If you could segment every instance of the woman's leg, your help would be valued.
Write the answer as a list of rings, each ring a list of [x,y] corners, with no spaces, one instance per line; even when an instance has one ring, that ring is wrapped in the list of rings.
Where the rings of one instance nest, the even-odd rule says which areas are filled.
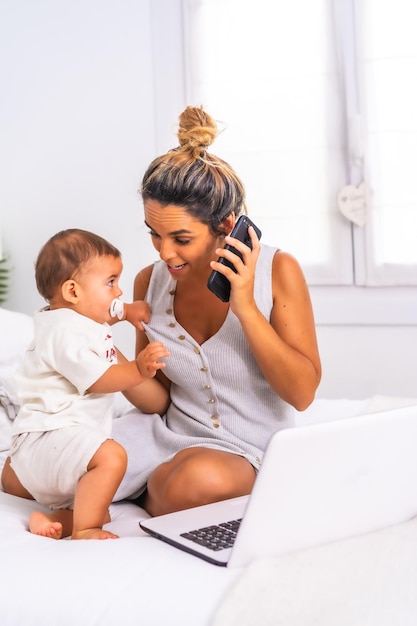
[[[200,447],[194,447],[185,449],[176,454],[173,459],[158,466],[149,477],[146,493],[142,501],[142,506],[153,516],[172,512],[251,493],[256,476],[255,468],[244,458],[231,453]]]

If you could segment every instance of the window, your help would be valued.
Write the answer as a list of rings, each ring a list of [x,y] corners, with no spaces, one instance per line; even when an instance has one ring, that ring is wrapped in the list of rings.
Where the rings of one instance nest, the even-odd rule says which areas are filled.
[[[417,155],[417,96],[412,78],[417,75],[417,40],[413,35],[413,12],[410,0],[294,0],[290,3],[261,0],[157,0],[151,4],[158,15],[154,25],[173,53],[168,57],[155,47],[156,106],[159,110],[159,128],[174,128],[182,104],[203,104],[226,129],[216,141],[212,151],[231,162],[247,187],[249,213],[264,231],[263,240],[292,252],[300,261],[313,293],[319,295],[318,316],[326,323],[417,323],[417,293],[409,288],[417,284],[417,247],[414,242],[417,228],[417,187],[412,179]],[[349,216],[349,192],[353,203],[350,212],[356,221],[363,219],[365,224],[359,225],[341,213],[339,204]],[[361,182],[365,181],[366,211],[361,204]],[[363,286],[371,286],[376,309]],[[172,139],[159,146],[164,150],[173,145]]]
[[[385,284],[417,284],[417,249],[416,242],[417,220],[417,187],[415,183],[415,166],[417,162],[417,95],[413,79],[417,74],[417,40],[415,36],[413,18],[413,4],[406,0],[364,0],[355,2],[358,81],[358,106],[362,124],[364,178],[367,182],[370,194],[367,226],[365,230],[365,245],[366,263],[362,280],[366,284],[372,285]]]
[[[247,190],[249,213],[264,231],[263,240],[294,253],[308,271],[309,281],[318,284],[351,284],[353,279],[350,224],[343,221],[335,205],[338,190],[345,181],[345,159],[343,106],[335,42],[327,0],[297,0],[285,5],[285,19],[280,19],[276,3],[265,0],[254,2],[246,0],[190,0],[185,2],[186,80],[188,102],[202,103],[217,120],[224,121],[227,130],[217,139],[213,149],[231,163],[244,181]]]
[[[417,248],[414,235],[417,224],[417,190],[412,172],[417,160],[417,98],[411,77],[417,75],[417,42],[412,30],[413,21],[409,0],[364,0],[360,1],[298,0],[285,4],[262,0],[184,0],[186,86],[187,102],[202,102],[217,119],[224,120],[227,130],[216,143],[215,149],[234,165],[247,186],[250,212],[266,233],[265,240],[292,251],[302,261],[310,284],[417,284]],[[358,226],[340,213],[337,200],[339,191],[347,184],[357,188],[364,179],[367,192],[366,226]],[[361,218],[360,207],[352,216],[357,220]]]

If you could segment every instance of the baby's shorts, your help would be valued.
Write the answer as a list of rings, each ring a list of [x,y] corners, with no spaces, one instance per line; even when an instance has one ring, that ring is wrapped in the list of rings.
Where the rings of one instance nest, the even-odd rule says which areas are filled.
[[[13,440],[10,453],[11,459],[11,466],[22,484],[30,493],[37,502],[52,509],[73,508],[74,496],[80,478],[86,473],[88,464],[103,442],[110,438],[101,431],[82,425],[75,425],[45,432],[33,432],[16,435]]]

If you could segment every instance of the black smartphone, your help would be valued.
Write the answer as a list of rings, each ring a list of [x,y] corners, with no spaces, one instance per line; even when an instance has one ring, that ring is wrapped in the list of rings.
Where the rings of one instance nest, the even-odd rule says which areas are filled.
[[[214,269],[210,275],[207,285],[212,292],[224,302],[228,302],[230,298],[230,292],[231,286],[229,281],[224,275]],[[260,239],[262,234],[260,230],[246,215],[242,215],[238,219],[230,235],[230,236],[239,240],[252,249],[252,245],[248,231],[249,226],[253,227],[257,235],[258,239]],[[225,265],[226,265],[236,272],[236,270],[233,264],[223,257],[219,257],[217,261]],[[230,250],[236,254],[242,259],[242,255],[237,249],[230,245],[226,244],[224,248]]]

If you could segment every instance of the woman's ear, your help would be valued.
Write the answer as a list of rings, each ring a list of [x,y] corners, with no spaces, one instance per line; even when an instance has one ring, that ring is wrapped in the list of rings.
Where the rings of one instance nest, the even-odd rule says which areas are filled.
[[[219,228],[221,231],[223,236],[229,235],[231,232],[234,226],[236,221],[236,217],[234,212],[232,212],[220,223]]]
[[[62,296],[65,301],[72,304],[77,304],[79,299],[79,287],[76,281],[72,279],[69,279],[62,284],[61,289]]]

